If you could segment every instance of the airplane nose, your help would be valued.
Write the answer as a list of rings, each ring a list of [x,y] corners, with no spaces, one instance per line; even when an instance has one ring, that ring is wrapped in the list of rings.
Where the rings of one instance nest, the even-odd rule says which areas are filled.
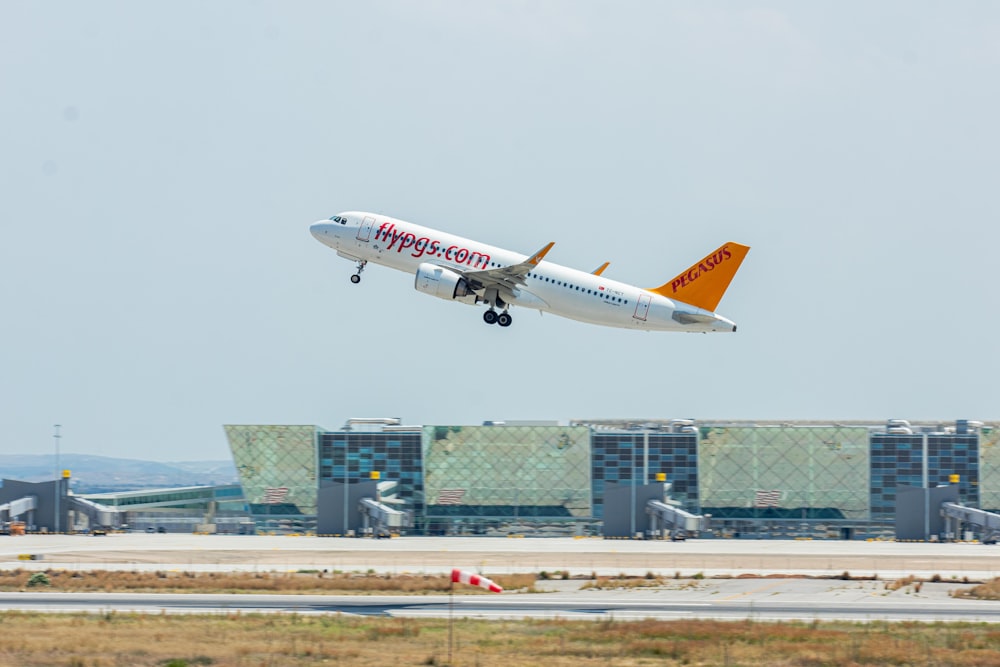
[[[310,227],[310,232],[315,239],[322,241],[324,237],[328,234],[330,224],[325,221],[321,221],[312,224]]]

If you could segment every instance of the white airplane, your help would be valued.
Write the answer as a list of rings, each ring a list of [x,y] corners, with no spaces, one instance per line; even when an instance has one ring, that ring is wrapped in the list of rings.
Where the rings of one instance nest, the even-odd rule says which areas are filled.
[[[597,325],[644,330],[700,332],[734,332],[737,325],[714,311],[750,247],[728,242],[662,286],[645,289],[602,277],[608,263],[589,273],[542,260],[555,244],[550,243],[528,256],[389,217],[367,212],[345,212],[311,225],[310,232],[320,242],[336,250],[339,256],[357,262],[357,271],[350,280],[357,285],[368,261],[415,274],[415,290],[443,299],[474,305],[484,302],[489,307],[482,317],[486,323],[507,327],[513,322],[508,307],[515,305]]]

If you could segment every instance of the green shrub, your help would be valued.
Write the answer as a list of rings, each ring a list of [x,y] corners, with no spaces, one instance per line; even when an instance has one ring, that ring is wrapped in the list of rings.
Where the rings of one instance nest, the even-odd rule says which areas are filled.
[[[51,586],[51,581],[45,572],[39,572],[32,575],[27,582],[27,586],[31,587],[42,586]]]

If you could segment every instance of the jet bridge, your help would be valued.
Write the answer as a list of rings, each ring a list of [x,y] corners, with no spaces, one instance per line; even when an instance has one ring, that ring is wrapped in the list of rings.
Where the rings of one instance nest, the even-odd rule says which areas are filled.
[[[363,528],[364,534],[371,534],[377,538],[390,536],[393,532],[397,532],[406,525],[406,513],[389,506],[372,498],[362,498],[358,508],[363,520]]]
[[[69,509],[87,517],[90,528],[119,528],[121,513],[117,508],[99,504],[84,498],[76,496],[68,496]]]
[[[372,535],[382,537],[397,533],[403,528],[409,527],[410,514],[401,508],[405,502],[397,497],[399,486],[398,482],[369,480],[353,482],[348,484],[322,480],[318,491],[317,530],[318,535],[348,536]]]
[[[995,544],[1000,538],[1000,515],[976,508],[968,507],[952,502],[943,502],[940,511],[945,520],[945,531],[947,535],[961,536],[964,525],[974,526],[980,533],[983,544]]]
[[[637,539],[670,537],[674,539],[684,539],[689,536],[694,537],[707,528],[707,521],[705,517],[693,514],[681,509],[678,504],[670,500],[667,494],[670,484],[662,482],[646,484],[617,484],[608,482],[604,486],[602,535],[606,538],[622,538]]]
[[[5,523],[16,519],[37,509],[38,501],[37,496],[31,495],[0,504],[0,521]],[[32,521],[27,522],[32,524]]]
[[[707,528],[707,517],[700,515],[695,515],[684,510],[659,500],[649,500],[646,505],[646,512],[650,517],[650,532],[654,537],[665,538],[669,535],[672,540],[682,540],[691,535],[696,535]]]

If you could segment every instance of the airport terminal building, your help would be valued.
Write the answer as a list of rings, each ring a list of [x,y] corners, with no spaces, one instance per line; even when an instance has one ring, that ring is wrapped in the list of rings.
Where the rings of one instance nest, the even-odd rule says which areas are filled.
[[[636,487],[666,480],[670,504],[693,514],[710,515],[711,535],[733,537],[809,537],[845,539],[893,535],[898,492],[909,487],[950,486],[963,506],[1000,511],[1000,430],[994,425],[964,419],[953,422],[758,422],[667,420],[636,423],[612,420],[579,420],[568,423],[512,422],[470,426],[404,425],[397,419],[352,419],[335,432],[313,425],[228,425],[224,427],[239,475],[248,512],[259,532],[321,532],[324,501],[353,487],[375,479],[392,484],[390,503],[407,515],[407,533],[437,535],[599,535],[606,518],[606,497],[621,486]]]

